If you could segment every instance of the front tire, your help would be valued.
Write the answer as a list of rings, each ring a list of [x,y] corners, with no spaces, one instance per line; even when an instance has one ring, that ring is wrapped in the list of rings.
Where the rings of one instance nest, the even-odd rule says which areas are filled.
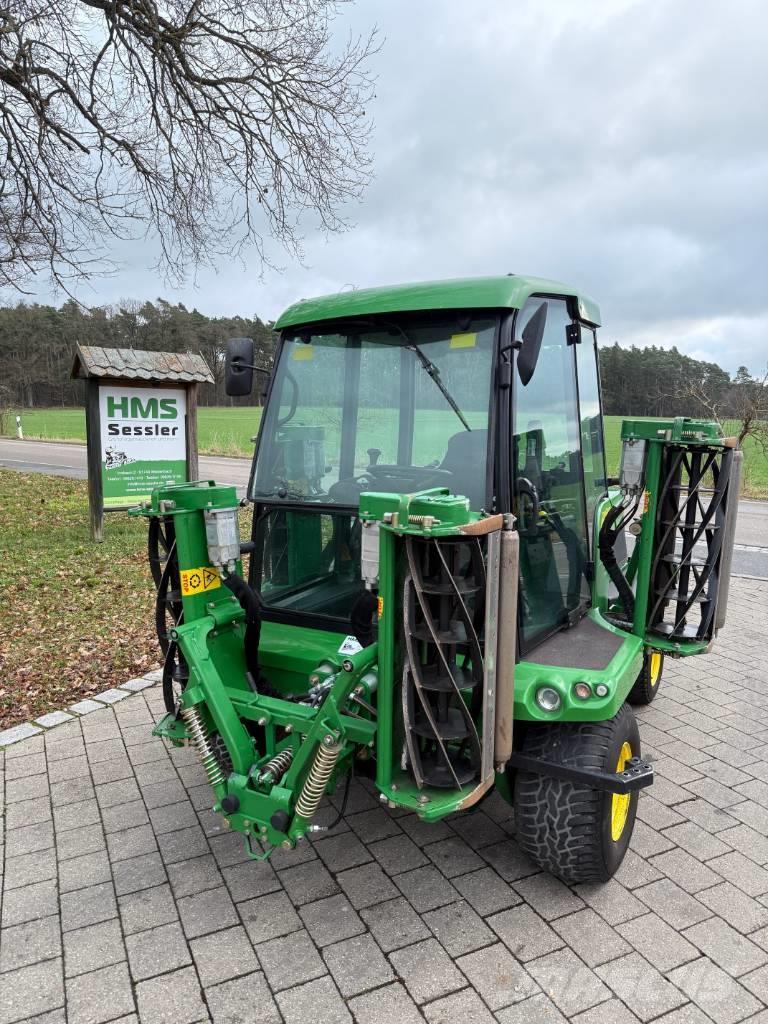
[[[628,696],[629,703],[640,706],[648,705],[653,701],[659,690],[664,667],[664,653],[647,647],[644,653],[643,667]]]
[[[638,790],[624,796],[598,790],[587,786],[532,773],[518,772],[514,789],[515,819],[519,844],[532,860],[567,883],[604,882],[611,878],[622,862],[632,834],[637,810]],[[634,713],[625,703],[613,718],[602,722],[556,723],[528,728],[522,747],[522,753],[547,760],[609,772],[621,771],[629,757],[640,757],[640,737]]]

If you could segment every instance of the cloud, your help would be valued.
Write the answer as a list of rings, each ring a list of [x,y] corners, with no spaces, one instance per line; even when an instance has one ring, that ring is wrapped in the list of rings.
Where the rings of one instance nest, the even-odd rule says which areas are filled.
[[[164,290],[148,267],[146,243],[121,248],[126,270],[82,297],[90,303],[162,294],[208,312],[274,315],[297,298],[343,288],[418,279],[513,271],[570,280],[601,302],[605,341],[675,344],[684,351],[715,359],[732,371],[742,362],[756,370],[768,360],[768,293],[765,270],[768,244],[768,134],[766,124],[768,10],[756,0],[650,3],[552,0],[547,4],[498,0],[470,6],[461,0],[391,0],[376,4],[367,0],[350,9],[337,28],[363,31],[377,18],[385,43],[374,64],[378,77],[373,144],[376,178],[361,203],[347,211],[357,227],[327,240],[307,222],[306,263],[260,278],[253,268],[226,267],[200,274],[197,289]]]

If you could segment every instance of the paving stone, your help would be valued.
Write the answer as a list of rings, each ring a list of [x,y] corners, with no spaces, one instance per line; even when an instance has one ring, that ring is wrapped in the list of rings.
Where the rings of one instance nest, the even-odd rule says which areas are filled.
[[[245,929],[241,926],[228,929],[193,940],[190,944],[193,958],[204,988],[239,976],[252,973],[258,970],[259,964]]]
[[[621,865],[614,876],[615,880],[627,889],[631,891],[649,883],[658,880],[662,877],[661,873],[646,860],[638,856],[631,848],[626,853]]]
[[[65,976],[69,977],[111,965],[120,963],[126,959],[126,952],[118,919],[108,921],[64,933],[64,958]]]
[[[54,846],[54,837],[52,821],[7,831],[6,839],[6,853],[7,857],[18,856]]]
[[[63,931],[73,930],[96,924],[117,916],[117,906],[113,887],[111,881],[61,895],[61,914]]]
[[[302,906],[299,912],[303,923],[315,944],[320,947],[332,944],[359,934],[365,931],[365,925],[346,897],[342,895],[336,895]],[[291,907],[290,909],[299,927],[300,923]],[[287,902],[285,895],[281,893],[279,897]]]
[[[423,1024],[424,1018],[403,986],[399,983],[395,983],[352,999],[348,1003],[357,1024]]]
[[[630,850],[636,852],[640,857],[645,858],[673,848],[675,844],[670,838],[640,820],[636,819],[630,843]]]
[[[119,964],[67,979],[66,986],[68,1024],[100,1024],[133,1011],[135,1007],[131,984],[126,964]]]
[[[758,896],[768,892],[768,871],[753,862],[737,850],[712,860],[709,865],[712,869],[750,896]]]
[[[102,705],[91,699],[84,699],[84,700],[77,702],[69,707],[69,711],[74,713],[79,716],[84,716],[96,711],[102,710]]]
[[[546,920],[550,921],[556,918],[578,911],[584,907],[584,902],[559,880],[547,873],[542,873],[514,882],[513,887],[534,910]]]
[[[411,870],[429,863],[419,847],[407,835],[401,834],[368,844],[369,850],[387,873],[392,875]]]
[[[6,858],[4,883],[6,891],[39,882],[56,879],[58,867],[54,849],[47,849],[17,857]]]
[[[656,914],[650,913],[626,923],[621,927],[621,934],[634,948],[659,970],[664,972],[697,958],[697,949],[678,932]],[[708,928],[711,918],[701,927]]]
[[[737,822],[732,814],[714,806],[706,800],[700,798],[687,801],[679,805],[677,809],[680,815],[696,823],[706,831],[715,834],[727,828],[733,827]],[[735,813],[738,809],[738,805],[728,810]]]
[[[720,918],[714,918],[686,930],[683,934],[686,939],[697,946],[699,950],[730,974],[736,977],[759,967],[768,962],[768,953],[742,935]]]
[[[584,965],[570,949],[563,949],[548,954],[528,964],[527,969],[560,1010],[567,1016],[571,1016],[610,998],[611,993],[592,970]]]
[[[394,980],[391,967],[370,935],[362,934],[342,941],[327,947],[323,953],[323,958],[339,989],[345,998],[356,995]]]
[[[106,841],[110,859],[114,863],[154,852],[159,848],[150,825],[144,824],[118,832],[112,833],[106,837]]]
[[[361,916],[385,953],[429,937],[430,933],[422,919],[405,899],[401,897],[361,910]]]
[[[192,859],[210,852],[209,843],[199,825],[195,825],[188,828],[181,829],[174,833],[163,834],[156,839],[164,862],[167,866],[182,860]]]
[[[326,973],[326,968],[307,932],[303,930],[259,945],[258,957],[271,988],[275,992],[294,986],[321,976]]]
[[[66,893],[97,884],[108,882],[111,877],[111,866],[105,850],[66,860],[59,864],[59,888],[62,893]]]
[[[452,836],[442,841],[429,844],[424,847],[424,851],[446,877],[451,879],[483,867],[483,859],[472,848],[469,844],[457,836]]]
[[[280,1024],[280,1015],[263,974],[258,972],[247,976],[228,981],[207,990],[206,999],[214,1024],[237,1024],[242,1021],[251,1024]],[[308,1015],[306,1021],[315,1019]]]
[[[516,843],[508,840],[481,849],[481,855],[497,872],[505,881],[510,882],[539,872],[540,868],[527,857]]]
[[[60,861],[70,858],[80,856],[105,849],[105,836],[100,823],[68,831],[57,836],[56,844],[57,854]]]
[[[758,864],[763,865],[768,864],[768,838],[745,824],[740,824],[732,828],[725,830],[719,834],[719,838]]]
[[[458,892],[453,886],[437,868],[431,865],[400,874],[394,878],[395,884],[419,913],[423,913],[459,899]]]
[[[127,682],[120,684],[120,689],[124,689],[133,692],[139,692],[148,688],[156,684],[156,680],[145,676],[128,680]]]
[[[768,968],[764,966],[745,975],[740,978],[740,983],[758,998],[764,1006],[768,1006]]]
[[[575,890],[582,899],[610,924],[615,926],[646,912],[644,907],[637,897],[639,893],[633,894],[626,889],[614,878],[603,884],[583,884],[575,887]]]
[[[747,934],[768,924],[768,908],[751,899],[729,882],[726,882],[698,894],[698,899],[712,911],[727,921],[738,931]]]
[[[96,797],[101,808],[110,808],[134,802],[142,798],[135,780],[130,776],[96,785]]]
[[[0,987],[0,1022],[6,1024],[48,1011],[64,1005],[64,989],[62,979],[61,959],[54,959],[17,969],[2,976]]]
[[[366,863],[371,860],[371,852],[364,846],[353,832],[347,832],[339,835],[324,839],[314,844],[314,849],[328,869],[334,873]]]
[[[684,850],[677,848],[652,858],[650,862],[656,868],[686,891],[693,894],[718,883],[721,877]]]
[[[313,860],[279,872],[279,879],[294,904],[298,906],[334,894],[338,891],[338,886],[334,880],[320,860]],[[355,872],[368,870],[364,867],[353,869],[339,876],[339,882],[343,885],[340,879]]]
[[[7,972],[45,960],[62,956],[60,923],[58,916],[50,916],[45,918],[39,919],[3,929],[0,944],[0,972]]]
[[[26,800],[20,803],[9,805],[6,810],[6,828],[10,830],[51,820],[52,814],[52,808],[49,796],[42,796]]]
[[[331,977],[325,977],[277,994],[277,999],[285,1024],[306,1024],[310,1021],[314,1024],[352,1024],[352,1018],[343,1001]]]
[[[674,826],[664,831],[664,836],[699,860],[704,861],[729,852],[729,846],[726,839],[729,829],[722,833],[719,838],[709,833],[693,822],[689,821]]]
[[[8,891],[4,895],[2,906],[2,929],[39,918],[45,917],[58,912],[59,907],[56,881],[48,880]]]
[[[539,993],[515,1005],[505,1008],[495,1014],[499,1024],[542,1024],[565,1024],[566,1019],[545,994]]]
[[[453,883],[458,891],[481,916],[485,916],[518,904],[523,900],[492,868],[485,867],[479,870],[456,878]]]
[[[581,1013],[572,1018],[573,1024],[638,1024],[639,1020],[624,1004],[615,999],[611,999]]]
[[[207,1009],[201,997],[200,986],[193,968],[187,967],[159,977],[140,982],[135,986],[140,1019],[143,1024],[187,1024],[208,1019]]]
[[[695,898],[687,893],[669,879],[663,879],[637,890],[637,895],[647,907],[654,911],[664,920],[674,928],[680,930],[702,921],[711,915],[711,911]]]
[[[521,905],[507,910],[488,918],[487,922],[517,959],[523,962],[542,956],[562,947],[564,943],[548,924],[526,905]]]
[[[424,1012],[430,1024],[455,1024],[455,1020],[461,1020],[465,1024],[496,1024],[494,1018],[476,994],[468,988],[458,993],[437,1000],[426,1006]]]
[[[404,982],[411,996],[419,1004],[463,988],[466,982],[442,947],[432,938],[391,953],[390,959],[398,975]]]
[[[501,942],[459,958],[456,963],[491,1009],[495,1010],[526,999],[538,991],[538,986],[531,976],[517,961]]]
[[[7,804],[43,796],[48,796],[50,788],[49,783],[49,777],[45,774],[41,774],[9,780],[6,786],[5,798]]]
[[[200,857],[181,861],[168,866],[168,877],[174,894],[177,899],[199,893],[209,889],[221,887],[224,883],[223,877],[212,855],[208,853]]]
[[[177,900],[177,907],[184,931],[189,939],[197,937],[238,923],[237,913],[226,889],[222,887]]]
[[[646,1021],[678,1007],[686,1001],[684,996],[653,967],[637,953],[633,953],[597,968],[596,972],[611,989],[642,1021]]]
[[[131,974],[137,982],[191,964],[191,957],[186,939],[178,923],[171,923],[126,936],[125,942]]]
[[[338,883],[349,899],[352,905],[358,910],[397,896],[397,890],[378,864],[368,864],[340,873],[337,877]]]
[[[282,891],[264,895],[252,900],[239,903],[237,909],[252,943],[256,944],[288,934],[301,928],[302,923],[286,894]]]
[[[589,967],[594,967],[630,952],[630,947],[622,937],[626,932],[626,926],[622,926],[620,933],[607,924],[591,909],[585,909],[555,921],[551,925],[568,946],[576,950]]]
[[[395,820],[381,807],[353,814],[348,814],[344,817],[346,822],[358,837],[369,845],[379,840],[392,836],[401,834],[401,829]]]
[[[177,921],[178,915],[170,888],[167,884],[121,897],[117,901],[125,935],[129,935],[164,924]]]
[[[760,1009],[760,1002],[707,957],[703,958],[678,968],[669,974],[669,979],[678,987],[717,1024],[734,1024]]]
[[[149,853],[136,857],[119,861],[113,865],[113,876],[116,894],[120,896],[143,889],[153,887],[166,881],[166,870],[158,853]]]
[[[193,806],[187,799],[177,803],[150,810],[149,817],[156,835],[167,833],[177,829],[191,827],[199,822]],[[220,818],[216,816],[218,829],[222,827]]]
[[[424,915],[424,920],[435,936],[453,958],[496,942],[496,936],[487,926],[466,901],[462,900],[430,912]]]
[[[280,890],[280,882],[272,866],[265,861],[259,862],[250,859],[245,862],[227,867],[222,870],[224,880],[232,898],[236,902],[253,898],[266,893]]]
[[[7,747],[43,732],[40,727],[30,723],[25,723],[0,731],[0,748]]]

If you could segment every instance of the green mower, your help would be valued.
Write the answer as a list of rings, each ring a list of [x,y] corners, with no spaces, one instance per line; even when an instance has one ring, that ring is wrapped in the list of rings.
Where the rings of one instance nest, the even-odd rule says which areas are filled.
[[[429,823],[476,806],[496,788],[514,806],[516,841],[537,864],[570,883],[608,880],[620,865],[632,835],[639,791],[653,782],[653,766],[643,758],[632,703],[647,704],[658,694],[665,658],[705,653],[724,622],[739,484],[740,454],[714,423],[683,418],[623,421],[620,477],[607,477],[596,344],[599,311],[594,302],[562,283],[512,275],[345,292],[293,304],[276,323],[279,336],[245,502],[239,502],[234,488],[201,481],[159,489],[138,513],[149,517],[149,555],[157,590],[157,633],[164,654],[163,689],[167,711],[154,734],[196,747],[214,794],[215,807],[259,859],[292,847],[330,824],[321,799],[356,774],[371,779],[384,806],[408,810]],[[254,346],[249,339],[231,339],[227,354],[227,393],[246,396],[253,386]],[[240,539],[242,505],[253,506],[251,538]]]

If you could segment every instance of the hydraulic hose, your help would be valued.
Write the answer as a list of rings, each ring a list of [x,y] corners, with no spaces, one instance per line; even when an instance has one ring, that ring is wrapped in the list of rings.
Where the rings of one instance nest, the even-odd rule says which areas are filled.
[[[224,576],[223,582],[240,604],[245,614],[244,651],[248,680],[256,692],[265,696],[285,698],[284,694],[272,687],[260,671],[258,655],[261,627],[261,600],[258,594],[242,577],[235,573]]]
[[[601,560],[611,580],[616,587],[628,621],[632,620],[634,612],[635,601],[633,592],[617,561],[614,548],[619,532],[623,530],[628,518],[632,515],[634,510],[626,515],[628,506],[623,503],[611,508],[603,521],[599,535],[599,550]]]

